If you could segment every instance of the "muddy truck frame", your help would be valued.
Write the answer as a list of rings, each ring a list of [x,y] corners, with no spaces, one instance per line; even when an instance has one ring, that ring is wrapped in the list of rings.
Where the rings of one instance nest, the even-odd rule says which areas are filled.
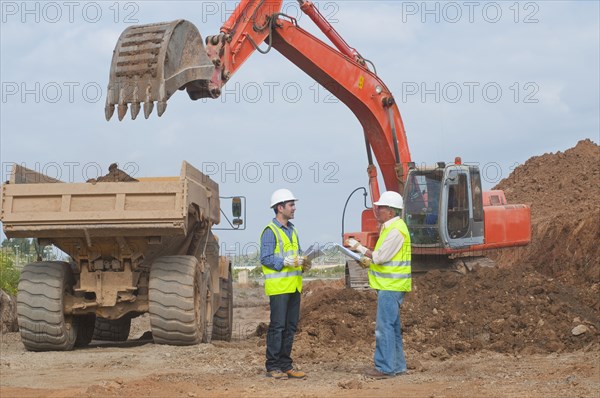
[[[33,351],[68,350],[89,344],[92,340],[125,341],[128,337],[132,319],[148,312],[154,343],[177,345],[188,345],[215,340],[231,340],[233,323],[232,264],[228,257],[220,257],[218,240],[210,228],[220,222],[221,211],[218,184],[184,161],[179,177],[141,178],[133,182],[107,182],[65,183],[15,164],[9,181],[2,185],[2,207],[1,218],[5,235],[10,238],[37,238],[39,246],[53,245],[70,256],[70,261],[39,261],[28,264],[23,268],[18,286],[17,313],[21,339],[26,348]],[[234,200],[234,217],[241,215],[240,198]],[[237,225],[241,225],[241,218],[235,218]]]

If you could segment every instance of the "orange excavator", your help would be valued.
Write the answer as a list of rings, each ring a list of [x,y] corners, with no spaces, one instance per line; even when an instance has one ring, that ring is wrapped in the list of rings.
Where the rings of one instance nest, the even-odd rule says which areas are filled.
[[[275,49],[334,95],[354,112],[363,129],[368,163],[367,172],[371,201],[377,201],[380,195],[377,169],[373,160],[374,154],[380,169],[385,189],[401,193],[405,201],[403,215],[411,235],[414,270],[447,267],[470,269],[473,264],[490,262],[484,255],[488,250],[529,244],[531,237],[530,208],[525,205],[507,204],[503,191],[483,192],[480,172],[477,166],[463,164],[458,156],[452,165],[440,161],[432,167],[418,167],[411,159],[403,122],[393,95],[377,74],[373,64],[345,42],[312,2],[298,0],[302,12],[308,16],[332,43],[327,44],[300,27],[295,19],[281,12],[283,0],[242,0],[216,36],[208,36],[204,42],[197,28],[185,20],[128,27],[121,35],[113,53],[105,112],[108,121],[116,111],[121,121],[129,109],[134,120],[142,108],[146,119],[152,113],[155,103],[159,117],[165,112],[168,99],[178,90],[186,90],[192,100],[219,97],[223,86],[254,52],[266,53]],[[353,237],[372,249],[379,235],[379,226],[371,208],[362,212],[360,232],[344,233],[344,239]],[[357,263],[349,261],[346,268],[347,286],[358,288],[366,285],[366,274]]]

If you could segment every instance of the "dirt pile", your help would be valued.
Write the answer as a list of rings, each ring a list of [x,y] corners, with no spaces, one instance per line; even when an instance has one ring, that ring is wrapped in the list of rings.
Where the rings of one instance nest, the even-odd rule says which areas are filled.
[[[138,180],[130,176],[126,173],[118,168],[118,163],[114,163],[109,166],[109,173],[103,176],[101,176],[95,179],[90,179],[85,182],[94,184],[98,182],[138,182]]]
[[[376,298],[375,291],[359,291],[344,288],[344,283],[341,279],[334,282],[315,281],[305,284],[302,301],[301,318],[297,339],[294,344],[296,355],[314,360],[334,360],[338,358],[350,359],[364,356],[370,352],[375,332]]]
[[[404,338],[407,349],[443,358],[453,354],[485,349],[503,353],[542,353],[582,349],[598,343],[600,324],[597,313],[581,302],[570,289],[528,267],[515,269],[477,268],[474,272],[464,275],[449,271],[435,271],[416,276],[414,282],[415,290],[407,295],[402,310]],[[333,359],[337,357],[347,360],[373,354],[376,307],[376,294],[372,291],[357,291],[343,288],[339,285],[314,290],[309,286],[303,302],[301,324],[295,348],[298,355],[312,359]]]
[[[530,267],[515,267],[510,269],[504,268],[477,268],[466,276],[449,271],[434,271],[415,279],[416,290],[409,295],[403,308],[403,319],[407,343],[420,351],[427,351],[442,347],[449,353],[486,349],[504,353],[539,353],[577,350],[598,342],[600,324],[597,312],[582,303],[569,287],[564,286],[556,280],[545,276]]]
[[[596,295],[600,278],[600,188],[600,146],[589,140],[582,140],[575,147],[565,151],[532,157],[522,165],[516,168],[508,178],[500,182],[496,188],[504,190],[508,200],[513,203],[524,203],[531,206],[533,235],[531,245],[522,248],[503,250],[494,257],[503,267],[530,263],[539,271],[546,275],[561,278],[562,282],[575,286],[584,285],[590,287],[596,285]],[[594,307],[599,308],[597,298]]]

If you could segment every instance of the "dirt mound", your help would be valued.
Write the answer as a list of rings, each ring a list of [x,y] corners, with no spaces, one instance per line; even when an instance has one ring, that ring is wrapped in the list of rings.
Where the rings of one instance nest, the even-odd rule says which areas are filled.
[[[600,146],[589,140],[582,140],[575,147],[562,152],[533,157],[517,168],[509,177],[498,184],[497,188],[505,191],[509,202],[530,204],[532,213],[532,243],[525,247],[502,250],[492,255],[501,266],[516,267],[526,264],[532,265],[540,273],[557,279],[563,284],[573,287],[579,299],[600,314],[600,243]]]
[[[598,342],[600,326],[597,313],[579,300],[572,290],[553,279],[542,275],[530,267],[516,267],[511,269],[491,268],[477,268],[466,276],[449,271],[434,271],[415,279],[416,290],[407,297],[403,312],[403,318],[407,344],[422,351],[442,347],[449,353],[486,349],[506,353],[536,353],[577,350]],[[575,327],[586,332],[576,336],[572,334]]]
[[[503,353],[540,353],[577,350],[598,343],[600,324],[597,313],[579,300],[570,289],[528,267],[517,269],[477,268],[474,272],[464,275],[449,271],[434,271],[414,277],[415,290],[407,295],[401,311],[406,349],[441,357],[462,352],[471,352],[485,349]],[[376,312],[376,294],[372,291],[357,291],[343,288],[338,284],[327,289],[307,290],[302,307],[301,323],[295,346],[296,355],[311,359],[331,360],[337,357],[347,360],[372,355]]]
[[[118,169],[118,163],[114,163],[109,166],[109,173],[103,176],[101,176],[95,179],[90,179],[85,182],[96,184],[98,182],[138,182],[138,180],[130,176],[122,170]]]
[[[310,282],[304,288],[300,323],[297,335],[297,340],[294,344],[296,355],[318,360],[331,360],[339,357],[346,359],[367,354],[374,339],[376,306],[376,296],[374,291],[358,291],[344,288],[343,280],[325,283],[321,281]]]
[[[496,188],[504,190],[508,200],[513,203],[523,203],[531,205],[533,234],[531,245],[522,248],[505,250],[499,253],[496,258],[502,265],[511,266],[525,263],[534,265],[537,270],[552,277],[561,277],[564,282],[574,285],[585,284],[596,284],[600,282],[600,218],[600,146],[589,140],[582,140],[575,147],[565,151],[533,157],[519,167],[506,179],[500,182]]]

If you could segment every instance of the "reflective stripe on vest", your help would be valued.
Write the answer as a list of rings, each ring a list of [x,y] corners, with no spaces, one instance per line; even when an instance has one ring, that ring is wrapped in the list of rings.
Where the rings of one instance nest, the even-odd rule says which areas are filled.
[[[276,271],[262,264],[262,270],[265,277],[265,291],[268,296],[287,293],[294,293],[297,289],[300,293],[302,290],[302,267],[284,266],[281,271]],[[281,232],[280,228],[275,223],[271,223],[263,230],[263,234],[267,228],[272,230],[276,239],[276,245],[274,249],[274,255],[283,259],[288,256],[298,255],[299,248],[297,232],[294,227],[292,231],[292,241],[288,238],[287,234]]]
[[[398,219],[382,231],[374,249],[376,251],[379,249],[391,231],[395,229],[400,232],[404,239],[401,249],[394,255],[390,261],[382,264],[371,263],[369,270],[369,283],[371,288],[379,290],[404,291],[405,292],[411,291],[412,286],[411,269],[411,252],[410,237],[407,226],[402,219]]]

